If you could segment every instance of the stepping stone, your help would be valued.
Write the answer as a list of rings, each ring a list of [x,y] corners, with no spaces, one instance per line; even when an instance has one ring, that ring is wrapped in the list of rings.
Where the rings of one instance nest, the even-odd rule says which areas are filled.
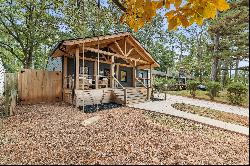
[[[96,123],[101,117],[99,116],[96,116],[92,117],[83,121],[82,123],[81,121],[81,125],[85,126]]]

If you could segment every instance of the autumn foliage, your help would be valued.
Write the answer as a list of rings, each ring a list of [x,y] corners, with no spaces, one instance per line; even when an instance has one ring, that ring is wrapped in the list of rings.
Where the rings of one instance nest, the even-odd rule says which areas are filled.
[[[126,11],[121,18],[121,22],[128,24],[132,28],[136,31],[140,28],[144,26],[144,24],[151,21],[153,17],[157,15],[157,10],[166,8],[165,18],[166,17],[168,21],[168,26],[169,30],[175,29],[179,26],[187,27],[195,23],[199,25],[203,24],[204,19],[208,19],[210,18],[214,19],[217,11],[224,11],[229,9],[229,4],[224,0],[185,0],[187,1],[179,0],[124,0],[122,5],[126,7]]]

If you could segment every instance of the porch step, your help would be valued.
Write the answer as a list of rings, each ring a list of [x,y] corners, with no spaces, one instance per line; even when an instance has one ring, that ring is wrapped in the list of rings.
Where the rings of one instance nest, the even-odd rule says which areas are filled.
[[[143,87],[139,87],[141,88],[127,88],[127,104],[134,104],[144,102],[146,102],[147,98],[147,89]],[[113,92],[115,99],[116,100],[122,104],[124,104],[125,100],[124,102],[124,90],[122,89],[114,89]]]

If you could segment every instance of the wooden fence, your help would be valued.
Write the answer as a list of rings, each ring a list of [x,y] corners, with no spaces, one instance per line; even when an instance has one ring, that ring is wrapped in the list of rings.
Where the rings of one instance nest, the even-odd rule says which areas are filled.
[[[32,104],[44,102],[52,102],[61,101],[62,99],[62,73],[60,72],[48,71],[42,70],[24,69],[20,71],[18,81],[18,97],[21,104]]]

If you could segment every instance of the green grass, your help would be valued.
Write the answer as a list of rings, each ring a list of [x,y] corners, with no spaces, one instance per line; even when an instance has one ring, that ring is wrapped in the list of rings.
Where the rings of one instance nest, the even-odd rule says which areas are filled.
[[[232,103],[228,100],[227,96],[227,92],[225,91],[221,91],[219,94],[219,96],[214,98],[214,102],[224,103],[226,104],[230,104]],[[208,95],[208,92],[206,91],[197,90],[196,92],[196,96],[195,98],[207,100],[212,101]],[[167,91],[168,94],[177,95],[188,97],[192,97],[189,91],[187,90],[183,90],[179,91]],[[249,105],[249,99],[250,98],[246,97],[242,104],[243,107],[247,107],[248,109]]]
[[[174,103],[176,104],[172,104],[171,106],[181,111],[187,112],[189,113],[198,114],[198,115],[214,119],[226,122],[240,125],[245,126],[249,126],[249,121],[248,117],[242,115],[238,115],[233,113],[224,112],[213,109],[202,107],[192,105],[183,103]]]

